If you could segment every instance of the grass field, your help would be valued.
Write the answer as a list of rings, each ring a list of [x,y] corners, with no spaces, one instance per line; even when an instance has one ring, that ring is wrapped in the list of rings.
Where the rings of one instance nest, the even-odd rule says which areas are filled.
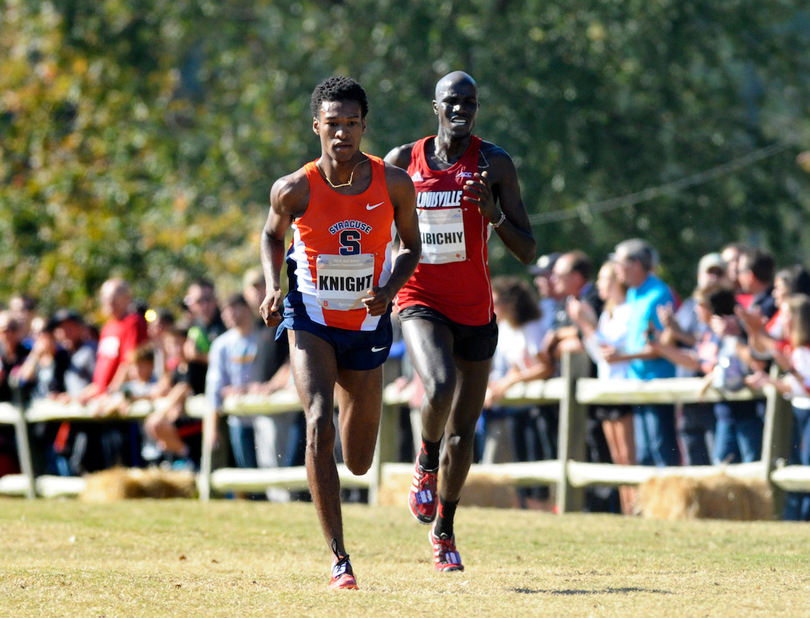
[[[311,504],[282,505],[239,501],[133,501],[94,505],[71,501],[0,499],[0,616],[79,616],[86,617],[163,616],[535,616],[810,616],[810,525],[778,522],[739,523],[715,521],[669,522],[601,515],[555,515],[515,510],[460,509],[455,530],[466,572],[435,574],[425,526],[418,525],[404,508],[344,507],[347,544],[361,591],[326,591],[331,561]]]

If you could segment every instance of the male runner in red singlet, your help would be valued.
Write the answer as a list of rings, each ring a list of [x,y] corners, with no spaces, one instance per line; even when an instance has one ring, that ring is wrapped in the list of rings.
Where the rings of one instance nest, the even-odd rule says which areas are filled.
[[[380,420],[382,400],[382,365],[388,355],[392,339],[390,314],[393,297],[413,273],[421,251],[413,185],[406,172],[360,150],[360,142],[366,127],[367,99],[362,87],[351,78],[333,77],[322,82],[312,93],[313,129],[321,141],[322,157],[274,183],[270,194],[271,207],[261,240],[261,257],[268,293],[259,310],[268,326],[280,325],[279,333],[288,330],[293,377],[307,417],[306,467],[310,489],[326,540],[335,555],[329,587],[335,589],[358,587],[344,547],[340,498],[340,485],[334,457],[335,429],[333,422],[334,393],[339,407],[339,422],[345,465],[355,474],[365,474],[371,466]],[[286,256],[289,290],[286,299],[281,290],[281,273],[285,252],[285,234],[291,226],[295,234]],[[401,247],[395,262],[392,257],[394,232],[399,234]]]
[[[433,107],[439,121],[438,135],[396,148],[387,155],[385,160],[407,170],[416,187],[422,251],[417,271],[396,297],[404,337],[409,354],[426,390],[422,408],[422,444],[409,497],[410,512],[423,524],[435,523],[428,535],[434,552],[434,568],[439,571],[459,571],[464,569],[455,544],[453,525],[455,512],[473,456],[474,428],[482,410],[491,362],[497,339],[487,258],[487,240],[493,228],[512,254],[523,264],[532,263],[537,248],[521,197],[516,168],[506,151],[473,135],[479,104],[476,82],[465,72],[452,72],[437,82]],[[441,463],[439,449],[443,436],[446,443]]]

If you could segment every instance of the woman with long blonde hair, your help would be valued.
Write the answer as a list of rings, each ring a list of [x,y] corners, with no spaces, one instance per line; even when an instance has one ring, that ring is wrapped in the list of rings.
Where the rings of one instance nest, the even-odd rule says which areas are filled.
[[[626,288],[617,279],[614,262],[608,261],[602,265],[597,278],[597,287],[600,297],[605,303],[602,313],[598,318],[588,304],[572,299],[567,302],[568,313],[580,329],[585,349],[597,365],[599,379],[627,379],[628,362],[609,363],[605,358],[613,352],[623,352],[628,331],[629,307],[626,303]],[[594,414],[601,423],[614,465],[631,465],[635,464],[635,452],[632,407],[628,405],[605,405],[596,407]],[[619,491],[623,514],[632,514],[635,506],[635,489],[630,486],[622,486]]]

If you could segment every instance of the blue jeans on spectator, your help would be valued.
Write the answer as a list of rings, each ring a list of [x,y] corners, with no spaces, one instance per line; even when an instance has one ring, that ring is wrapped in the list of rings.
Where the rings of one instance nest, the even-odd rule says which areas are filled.
[[[792,442],[791,453],[788,461],[788,465],[810,465],[810,409],[799,408],[793,407],[794,422],[792,432]],[[786,497],[784,519],[795,521],[810,521],[810,493],[798,492],[789,492]]]
[[[713,456],[713,463],[717,465],[724,462],[733,463],[746,463],[760,461],[763,435],[763,422],[758,412],[759,401],[740,401],[738,402],[718,402],[715,406],[715,414],[717,418],[715,433],[715,446]]]
[[[674,405],[651,404],[633,405],[637,465],[653,465],[660,467],[680,465],[680,457],[676,437]]]
[[[236,465],[240,468],[257,468],[254,428],[252,424],[246,425],[239,423],[229,423],[228,425],[232,451]]]
[[[712,404],[706,403],[692,403],[683,405],[681,423],[679,434],[683,448],[684,464],[688,466],[705,465],[711,465],[710,449],[709,444],[713,444],[716,421]]]

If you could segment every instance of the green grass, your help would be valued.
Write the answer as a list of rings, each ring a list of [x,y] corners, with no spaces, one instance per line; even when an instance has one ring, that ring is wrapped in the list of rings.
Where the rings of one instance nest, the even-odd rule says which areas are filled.
[[[0,499],[0,616],[183,616],[534,616],[810,616],[810,525],[784,522],[664,522],[614,516],[586,515],[556,516],[537,512],[461,508],[457,516],[456,533],[466,572],[435,574],[425,526],[417,525],[405,508],[344,507],[346,540],[361,591],[326,591],[331,560],[311,504],[282,505],[239,501],[133,501],[98,505],[69,501]]]

